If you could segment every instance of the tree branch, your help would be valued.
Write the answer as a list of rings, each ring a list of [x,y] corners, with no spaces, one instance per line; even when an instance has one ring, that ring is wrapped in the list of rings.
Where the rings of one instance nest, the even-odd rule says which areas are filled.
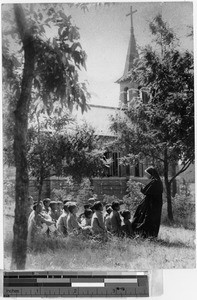
[[[21,38],[22,40],[23,42],[26,34],[26,32],[28,27],[27,24],[24,12],[21,4],[14,4],[15,20],[16,18],[17,28],[18,30]]]
[[[182,170],[180,170],[171,178],[169,182],[171,183],[178,175],[182,173],[191,165],[192,161],[192,160],[189,159],[183,166],[181,169]]]

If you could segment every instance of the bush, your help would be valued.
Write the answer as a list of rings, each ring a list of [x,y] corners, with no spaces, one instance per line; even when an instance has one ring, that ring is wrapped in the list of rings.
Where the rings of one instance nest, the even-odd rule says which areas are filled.
[[[74,182],[71,176],[67,176],[69,177],[66,177],[64,183],[64,187],[59,189],[54,188],[52,191],[51,196],[51,197],[53,200],[62,201],[68,198],[72,199],[74,197],[74,193],[75,187]]]
[[[134,213],[137,206],[144,197],[144,196],[141,192],[142,183],[134,181],[131,178],[127,183],[127,190],[128,194],[127,195],[123,197],[123,201],[127,209]]]
[[[172,199],[172,204],[174,220],[174,226],[179,226],[183,227],[187,229],[194,229],[195,227],[195,201],[194,203],[193,198],[189,185],[189,183],[184,180],[183,179],[179,185],[179,194],[176,194]],[[162,223],[167,224],[169,223],[167,215],[167,203],[164,203],[162,211]]]
[[[174,198],[172,199],[172,203],[174,214],[174,220],[179,223],[183,226],[187,228],[189,227],[192,228],[195,226],[195,203],[191,201],[192,199],[191,195],[186,195],[183,193],[181,194],[176,194]]]
[[[95,196],[95,194],[93,194],[93,188],[92,188],[90,180],[88,178],[84,178],[81,183],[79,186],[79,184],[75,184],[74,181],[71,176],[67,177],[64,183],[64,187],[59,189],[53,189],[52,192],[51,198],[55,200],[63,201],[65,199],[70,199],[72,202],[72,200],[78,203],[80,207],[83,207],[84,204],[86,204],[89,198]]]
[[[120,201],[120,200],[117,196],[113,195],[108,195],[104,194],[103,197],[103,201],[102,201],[104,205],[109,204],[110,204],[114,201]]]
[[[84,178],[81,183],[77,192],[77,198],[76,196],[77,203],[81,206],[82,206],[87,203],[88,199],[91,197],[93,197],[93,188],[92,188],[90,180],[88,178]]]

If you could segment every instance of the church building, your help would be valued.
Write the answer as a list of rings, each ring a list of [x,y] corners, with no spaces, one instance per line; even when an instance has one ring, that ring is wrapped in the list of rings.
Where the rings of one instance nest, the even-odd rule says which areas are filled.
[[[112,139],[116,137],[110,130],[110,118],[111,116],[115,117],[115,115],[125,115],[124,111],[128,109],[135,104],[136,100],[140,98],[143,99],[145,94],[145,92],[140,89],[136,83],[131,81],[129,76],[135,59],[138,58],[138,53],[134,34],[133,19],[133,15],[136,11],[132,11],[132,6],[129,15],[131,19],[130,37],[126,59],[124,70],[122,77],[115,82],[120,85],[119,107],[113,107],[97,105],[90,105],[90,110],[82,115],[79,111],[76,116],[78,121],[85,121],[89,124],[94,128],[97,135],[104,139]],[[94,178],[93,180],[96,193],[101,194],[118,194],[120,197],[124,195],[126,191],[126,182],[131,175],[135,180],[135,177],[139,178],[144,176],[144,171],[147,166],[146,164],[140,162],[133,166],[124,166],[120,165],[119,160],[121,153],[117,151],[115,152],[107,152],[106,155],[107,158],[112,158],[112,163],[108,171],[106,178]]]
[[[77,114],[77,120],[83,120],[95,128],[96,134],[103,137],[115,138],[114,134],[110,131],[110,116],[120,115],[124,115],[124,111],[128,109],[135,104],[137,98],[145,98],[145,92],[140,89],[136,83],[130,80],[130,72],[133,66],[133,62],[139,56],[137,51],[136,42],[134,34],[133,19],[133,14],[137,11],[133,11],[131,6],[131,12],[126,16],[130,16],[131,20],[130,37],[126,59],[124,70],[122,77],[115,82],[120,85],[119,107],[114,107],[95,105],[90,105],[90,110],[82,115],[79,111]],[[109,170],[108,177],[124,177],[126,176],[143,177],[144,173],[144,168],[143,164],[139,163],[134,166],[130,166],[124,167],[119,165],[119,158],[121,154],[117,151],[112,153],[106,153],[108,159],[110,157],[114,160]]]

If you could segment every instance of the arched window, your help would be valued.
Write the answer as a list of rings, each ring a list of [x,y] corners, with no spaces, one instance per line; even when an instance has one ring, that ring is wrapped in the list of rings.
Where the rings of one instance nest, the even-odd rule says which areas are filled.
[[[129,99],[128,94],[128,87],[125,87],[124,90],[124,104],[128,105],[126,104],[128,104],[128,99],[129,101],[128,97]]]

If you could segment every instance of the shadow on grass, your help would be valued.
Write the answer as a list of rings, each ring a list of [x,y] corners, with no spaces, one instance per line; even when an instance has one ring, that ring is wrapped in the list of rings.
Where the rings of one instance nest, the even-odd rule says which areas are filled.
[[[176,241],[172,242],[161,239],[153,239],[155,240],[151,240],[156,244],[158,244],[165,247],[170,248],[187,248],[189,249],[194,248],[190,245],[188,245],[180,241]]]
[[[184,222],[183,224],[183,221],[170,221],[167,219],[165,220],[163,220],[161,224],[162,225],[163,225],[170,228],[178,228],[194,231],[196,228],[196,224],[195,224],[192,222]]]

